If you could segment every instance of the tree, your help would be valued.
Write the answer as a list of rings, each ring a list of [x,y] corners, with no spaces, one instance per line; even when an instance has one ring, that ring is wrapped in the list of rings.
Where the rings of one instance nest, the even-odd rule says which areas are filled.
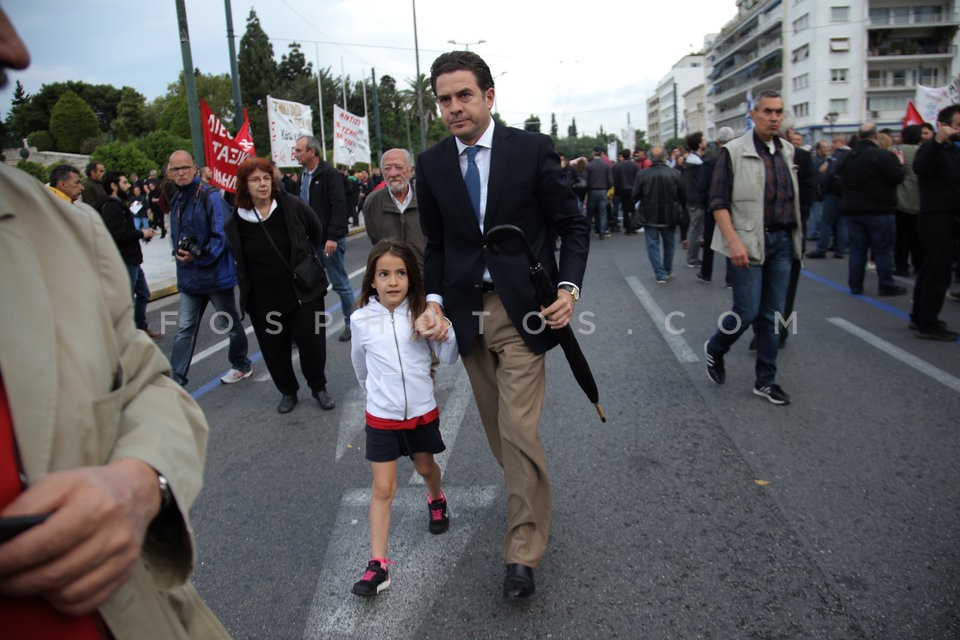
[[[118,141],[114,141],[96,148],[90,156],[91,161],[101,162],[110,170],[120,170],[128,174],[134,172],[140,175],[147,175],[151,169],[159,169],[158,165],[149,158],[133,143],[125,143]]]
[[[135,145],[153,162],[158,166],[166,163],[169,157],[174,151],[181,149],[191,151],[191,138],[185,138],[164,130],[156,130],[136,140]]]
[[[27,137],[28,146],[37,148],[38,151],[47,151],[55,149],[55,145],[54,140],[49,131],[45,130],[31,132]]]
[[[140,136],[150,129],[148,121],[148,114],[145,106],[146,102],[145,97],[133,88],[124,86],[120,91],[120,98],[116,108],[117,116],[110,126],[110,131],[114,134],[115,138],[126,141]]]
[[[185,97],[177,96],[167,101],[163,111],[159,116],[157,124],[158,129],[169,132],[182,138],[191,139],[191,133],[189,119],[188,105]]]
[[[568,137],[576,139],[578,137],[576,124],[575,117],[571,120],[571,124],[568,128]]]
[[[75,92],[67,90],[61,97],[51,111],[50,124],[50,132],[53,137],[57,150],[72,153],[80,152],[82,144],[88,139],[96,137],[101,131],[95,113]]]
[[[529,118],[525,120],[524,125],[524,131],[540,132],[540,118],[532,114]]]
[[[251,9],[247,19],[246,30],[240,42],[238,61],[242,100],[245,105],[265,108],[265,98],[277,81],[278,69],[275,61],[273,48],[266,33],[264,32],[255,10]]]
[[[550,136],[555,140],[558,138],[558,124],[554,113],[551,114]]]
[[[283,55],[280,62],[277,66],[277,72],[281,85],[285,82],[294,82],[301,79],[309,80],[313,78],[312,64],[306,61],[306,59],[300,48],[302,46],[297,42],[291,42],[288,46],[289,52]]]

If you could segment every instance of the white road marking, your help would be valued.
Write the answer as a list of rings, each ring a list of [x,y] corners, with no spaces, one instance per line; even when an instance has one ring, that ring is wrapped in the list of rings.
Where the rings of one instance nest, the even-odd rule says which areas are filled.
[[[827,319],[827,321],[861,339],[873,346],[956,392],[960,392],[960,379],[917,357],[842,318],[836,317]]]
[[[365,392],[356,384],[352,384],[342,401],[339,419],[338,437],[335,460],[339,461],[347,451],[348,445],[360,446],[359,453],[363,460],[364,449],[359,435],[364,433],[365,421]],[[352,383],[357,381],[351,370],[350,376]]]
[[[646,289],[635,276],[627,276],[626,281],[635,294],[675,355],[680,363],[692,363],[699,362],[699,358],[680,335],[669,331],[666,315]]]
[[[221,341],[194,355],[191,361],[191,365],[201,361],[219,351],[225,348],[229,345],[229,338],[226,338]],[[253,331],[253,327],[250,326],[245,329],[245,334],[250,335]]]
[[[450,380],[444,383],[452,387],[452,390],[444,403],[440,405],[440,431],[447,449],[443,452],[434,456],[441,470],[441,476],[445,470],[449,455],[453,448],[467,410],[473,403],[472,389],[464,368],[458,364],[439,367],[437,374],[439,380]],[[414,470],[409,481],[410,485],[424,485],[422,477]]]
[[[498,496],[499,486],[444,488],[450,502],[451,526],[445,534],[431,535],[427,530],[428,517],[424,490],[418,486],[398,489],[392,509],[389,557],[396,563],[390,566],[391,587],[370,600],[353,595],[350,591],[352,584],[360,578],[368,560],[368,521],[369,489],[355,489],[344,493],[331,534],[303,636],[305,640],[408,637],[418,625],[423,611],[434,607],[437,596],[437,567],[448,566],[465,551],[479,527],[484,523],[487,511]]]

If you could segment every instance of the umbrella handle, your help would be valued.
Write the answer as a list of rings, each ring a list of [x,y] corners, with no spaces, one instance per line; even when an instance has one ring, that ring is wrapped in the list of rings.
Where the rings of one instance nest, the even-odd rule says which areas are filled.
[[[487,231],[484,236],[484,243],[486,248],[494,255],[499,255],[501,252],[498,242],[503,238],[512,236],[516,236],[521,239],[530,267],[535,268],[539,265],[539,261],[534,254],[522,229],[515,225],[509,224],[503,224],[495,226]]]

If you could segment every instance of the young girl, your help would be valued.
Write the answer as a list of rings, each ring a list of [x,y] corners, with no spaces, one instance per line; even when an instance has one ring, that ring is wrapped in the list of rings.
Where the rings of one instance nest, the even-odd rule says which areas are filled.
[[[439,415],[431,377],[431,353],[435,351],[441,362],[454,363],[458,354],[453,328],[448,328],[447,339],[440,343],[421,337],[414,323],[426,309],[425,289],[420,267],[412,250],[402,241],[382,240],[374,246],[369,256],[356,311],[351,315],[352,341],[351,356],[359,384],[366,389],[366,457],[371,463],[373,480],[369,513],[371,557],[363,576],[353,587],[353,593],[369,598],[390,586],[387,550],[391,505],[397,489],[397,458],[410,455],[428,490],[429,532],[436,534],[446,531],[450,525],[446,499],[441,489],[441,472],[433,456],[445,449],[439,429]],[[447,323],[446,318],[434,320]]]

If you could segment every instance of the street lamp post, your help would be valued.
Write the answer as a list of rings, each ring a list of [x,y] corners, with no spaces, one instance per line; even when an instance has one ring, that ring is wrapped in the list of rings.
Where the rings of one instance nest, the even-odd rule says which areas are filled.
[[[486,41],[482,39],[474,42],[459,42],[452,39],[447,42],[456,46],[459,45],[464,45],[466,51],[469,51],[469,47],[472,45],[477,45],[485,43]]]
[[[830,134],[832,138],[834,131],[834,124],[838,119],[839,113],[834,111],[830,111],[825,117],[825,121],[830,124]]]

